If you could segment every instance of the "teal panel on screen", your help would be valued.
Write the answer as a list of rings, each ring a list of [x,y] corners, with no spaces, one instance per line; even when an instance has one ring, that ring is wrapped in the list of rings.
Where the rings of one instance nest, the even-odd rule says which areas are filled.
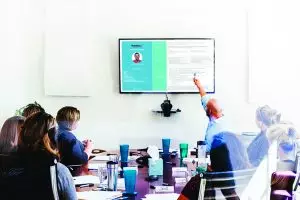
[[[127,41],[122,43],[122,58],[121,56],[122,62],[122,90],[127,91],[152,91],[152,42],[133,42]],[[139,59],[135,59],[135,54],[139,54]]]
[[[120,65],[120,92],[124,93],[196,93],[197,91],[192,80],[194,73],[203,74],[203,81],[208,93],[214,92],[214,39],[119,39]]]

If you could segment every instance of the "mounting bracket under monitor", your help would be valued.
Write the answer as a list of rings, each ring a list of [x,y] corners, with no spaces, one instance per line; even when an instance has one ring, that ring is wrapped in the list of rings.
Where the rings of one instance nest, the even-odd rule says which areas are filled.
[[[172,109],[173,105],[172,106],[170,99],[169,101],[168,96],[166,93],[166,98],[161,105],[161,110],[153,110],[153,112],[158,113],[160,113],[164,115],[164,117],[171,117],[169,116],[173,113],[181,112],[182,111],[178,108],[179,109]]]
[[[172,109],[170,112],[170,114],[172,114],[177,113],[182,111],[179,109]],[[165,113],[161,110],[152,110],[152,112],[157,113],[163,114]]]

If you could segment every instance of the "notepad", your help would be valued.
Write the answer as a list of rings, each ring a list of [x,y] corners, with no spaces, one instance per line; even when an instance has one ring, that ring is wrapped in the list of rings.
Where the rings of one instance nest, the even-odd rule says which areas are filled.
[[[109,200],[117,198],[122,196],[122,193],[118,191],[88,191],[86,192],[77,192],[77,194],[78,200]]]
[[[74,183],[75,185],[88,184],[99,184],[100,181],[98,176],[87,175],[85,176],[77,176],[73,177]]]

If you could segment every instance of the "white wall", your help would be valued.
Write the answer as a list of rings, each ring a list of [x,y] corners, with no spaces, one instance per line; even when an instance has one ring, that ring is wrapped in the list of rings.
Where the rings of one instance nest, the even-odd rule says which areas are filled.
[[[6,45],[0,45],[1,56],[0,63],[1,69],[0,78],[1,100],[0,104],[1,122],[14,113],[15,109],[35,100],[42,104],[54,116],[59,108],[65,105],[72,105],[78,107],[81,111],[81,119],[80,126],[77,132],[80,138],[88,137],[94,140],[97,147],[108,148],[114,148],[121,142],[128,142],[134,147],[142,147],[152,143],[160,144],[160,137],[170,137],[180,141],[187,141],[192,144],[203,137],[207,124],[207,120],[200,104],[200,99],[198,95],[170,95],[174,107],[182,109],[182,113],[166,118],[152,114],[150,110],[158,107],[164,99],[164,95],[122,95],[118,93],[118,38],[123,37],[216,37],[216,95],[222,102],[226,115],[236,131],[255,131],[254,114],[255,106],[247,104],[248,94],[248,65],[247,50],[246,17],[245,7],[241,1],[209,1],[189,0],[185,1],[169,0],[161,1],[157,0],[149,1],[118,0],[102,1],[95,0],[83,1],[66,0],[62,1],[29,0],[25,2],[21,0],[6,0],[0,7],[0,20],[1,26],[0,41]],[[87,98],[63,97],[50,97],[44,95],[43,70],[44,62],[45,10],[48,2],[62,6],[74,3],[82,4],[86,2],[81,12],[86,12],[89,38],[90,66],[92,70],[92,96]]]
[[[300,122],[298,119],[300,96],[300,92],[299,88],[300,82],[299,78],[300,68],[299,54],[300,38],[299,40],[300,29],[297,25],[299,22],[300,14],[298,10],[298,1],[292,0],[285,1],[275,0],[266,0],[262,1],[258,1],[249,8],[249,41],[250,46],[249,50],[250,54],[250,76],[249,80],[250,90],[250,101],[258,103],[266,103],[276,108],[283,113],[283,119],[288,120],[294,123],[299,130]]]

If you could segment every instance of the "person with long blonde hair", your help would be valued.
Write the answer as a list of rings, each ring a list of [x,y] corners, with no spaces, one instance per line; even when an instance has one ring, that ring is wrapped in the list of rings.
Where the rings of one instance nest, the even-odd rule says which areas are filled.
[[[269,127],[280,122],[281,114],[276,110],[272,108],[267,105],[259,107],[258,107],[256,111],[256,123],[258,127],[260,130],[260,132],[255,138],[249,145],[247,149],[249,159],[251,163],[254,167],[257,167],[267,154],[269,149],[270,143],[271,142],[268,138],[266,133]]]
[[[54,160],[59,160],[59,153],[52,141],[51,136],[56,129],[56,125],[55,120],[52,116],[44,112],[38,112],[28,117],[25,122],[20,133],[19,142],[18,153],[24,161],[26,163],[31,163],[31,165],[46,166]],[[67,167],[62,164],[58,162],[56,166],[57,166],[57,183],[58,189],[59,199],[68,200],[77,200],[77,196],[73,179]]]

